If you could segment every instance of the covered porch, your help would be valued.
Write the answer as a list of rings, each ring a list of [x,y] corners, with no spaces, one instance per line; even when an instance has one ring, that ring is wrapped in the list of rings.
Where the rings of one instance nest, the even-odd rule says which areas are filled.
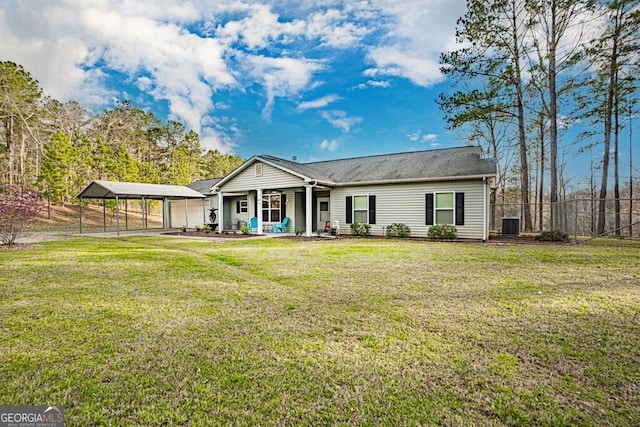
[[[229,192],[217,191],[219,232],[240,230],[244,226],[249,227],[251,233],[260,234],[281,233],[311,235],[318,230],[325,230],[325,226],[330,220],[330,189],[316,184],[306,184],[299,187],[281,188],[260,188]]]

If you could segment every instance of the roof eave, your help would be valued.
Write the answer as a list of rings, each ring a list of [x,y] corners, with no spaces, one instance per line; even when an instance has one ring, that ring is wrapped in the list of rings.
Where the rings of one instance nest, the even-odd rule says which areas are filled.
[[[237,168],[230,174],[212,187],[211,190],[213,194],[218,193],[221,187],[247,168],[256,161],[260,161],[268,165],[297,177],[307,182],[320,182],[325,183],[328,185],[335,185],[330,183],[310,177],[282,166],[263,157],[259,156],[254,156]]]
[[[386,180],[363,181],[347,182],[343,182],[332,184],[336,187],[359,186],[370,185],[393,184],[401,184],[421,182],[451,181],[476,180],[478,179],[496,177],[495,173],[490,174],[467,175],[457,176],[438,177],[428,178],[410,178]]]

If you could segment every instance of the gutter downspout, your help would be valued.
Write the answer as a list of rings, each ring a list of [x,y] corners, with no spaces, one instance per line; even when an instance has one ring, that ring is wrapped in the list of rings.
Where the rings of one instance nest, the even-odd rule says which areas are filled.
[[[487,210],[488,212],[487,205],[488,204],[487,197],[487,187],[488,183],[486,177],[483,177],[483,242],[486,242],[488,238],[488,231]]]

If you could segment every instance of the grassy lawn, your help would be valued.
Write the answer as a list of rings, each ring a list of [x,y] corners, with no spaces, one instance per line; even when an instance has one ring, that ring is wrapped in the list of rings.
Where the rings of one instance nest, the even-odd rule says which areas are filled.
[[[0,405],[65,405],[67,425],[336,425],[640,425],[640,243],[574,245],[512,245],[344,239],[325,243],[274,239],[236,240],[220,243],[155,237],[87,238],[48,242],[28,249],[0,250]]]

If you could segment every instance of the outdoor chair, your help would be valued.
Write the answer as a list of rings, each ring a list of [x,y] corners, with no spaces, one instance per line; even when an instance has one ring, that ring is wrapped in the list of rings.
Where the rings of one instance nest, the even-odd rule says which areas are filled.
[[[259,231],[258,230],[258,224],[257,217],[251,217],[248,224],[249,231],[250,233]]]
[[[289,220],[289,218],[287,217],[285,217],[282,222],[282,223],[273,225],[273,232],[279,232],[277,231],[284,232],[285,232],[287,224],[288,224]]]

